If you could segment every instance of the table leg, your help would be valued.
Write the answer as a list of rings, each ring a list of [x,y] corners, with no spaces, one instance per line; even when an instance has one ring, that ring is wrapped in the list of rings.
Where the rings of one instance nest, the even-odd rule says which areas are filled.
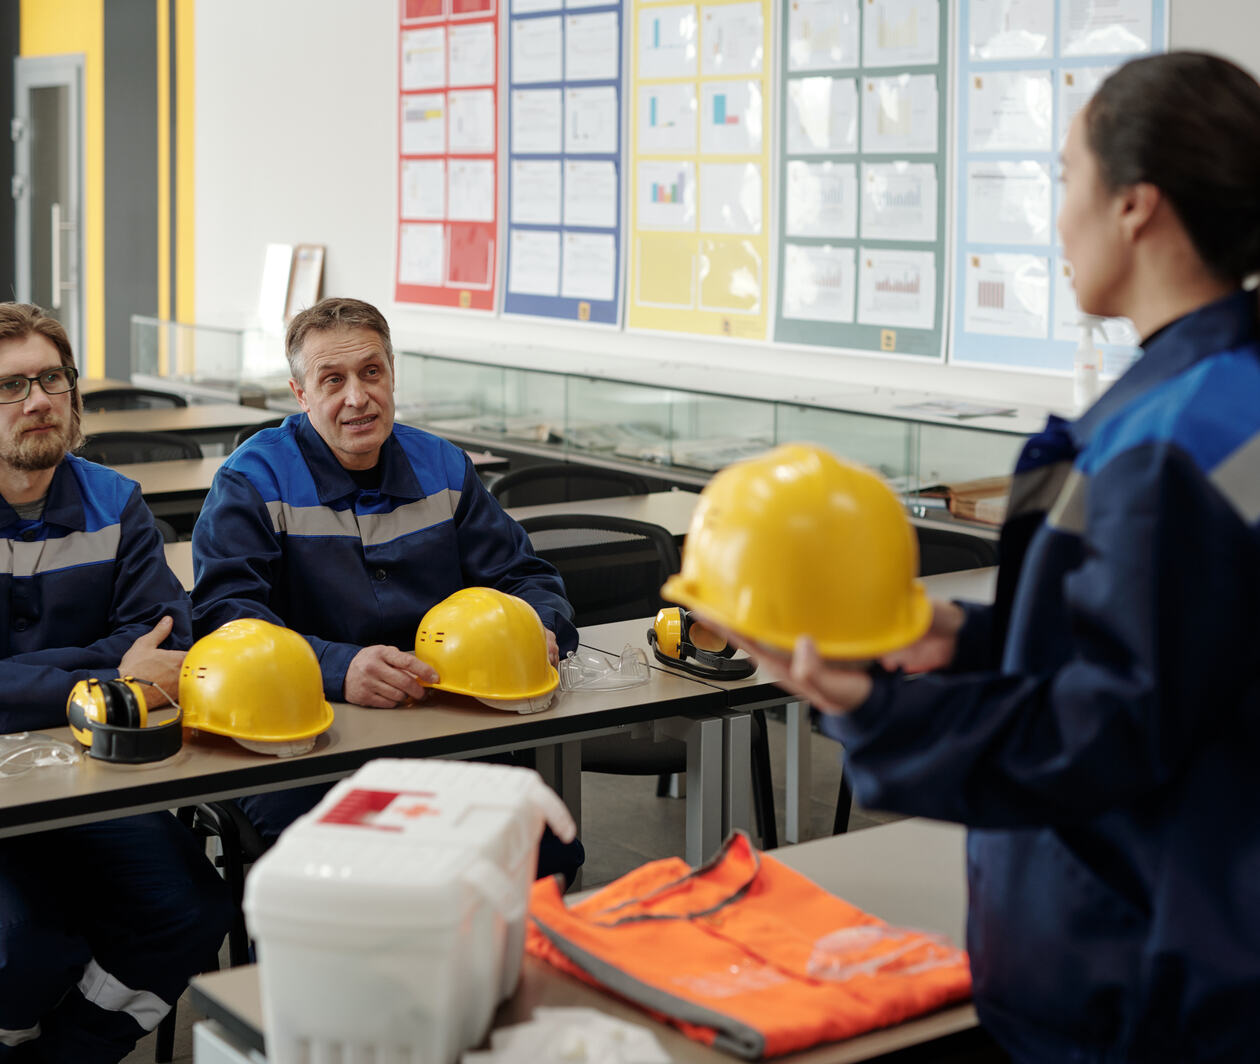
[[[747,712],[724,718],[724,763],[725,785],[722,834],[724,838],[737,829],[752,834],[751,798],[751,751],[752,717]]]
[[[723,744],[724,724],[722,718],[708,718],[693,722],[687,733],[687,766],[685,858],[692,866],[697,866],[716,853],[722,842],[724,801],[723,786]]]
[[[581,741],[577,740],[538,747],[535,756],[536,769],[545,781],[562,799],[572,815],[580,833],[582,824],[581,807]]]
[[[788,702],[785,709],[787,753],[786,760],[786,812],[785,835],[787,843],[805,842],[809,837],[809,806],[811,791],[811,729],[808,703],[803,701]]]

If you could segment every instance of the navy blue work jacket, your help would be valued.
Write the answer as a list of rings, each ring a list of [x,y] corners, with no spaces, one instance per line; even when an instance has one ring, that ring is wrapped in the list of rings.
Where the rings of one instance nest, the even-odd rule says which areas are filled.
[[[75,683],[86,678],[117,678],[119,661],[138,637],[149,632],[165,615],[173,616],[174,628],[163,647],[185,650],[191,643],[191,612],[188,598],[166,562],[161,537],[135,483],[112,470],[68,455],[54,472],[42,518],[23,521],[9,504],[0,498],[0,688],[0,733],[64,725],[67,696]]]
[[[864,805],[968,824],[969,946],[980,1019],[1020,1061],[1254,1061],[1260,1053],[1260,652],[1260,370],[1255,293],[1239,292],[1171,323],[1146,342],[1143,357],[1076,423],[1054,420],[1027,444],[1018,463],[1002,542],[997,600],[991,608],[970,610],[951,672],[912,680],[880,674],[869,701],[846,718],[828,718],[827,730],[844,743],[855,794]]]
[[[562,656],[578,644],[562,579],[552,566],[535,555],[524,530],[502,510],[482,485],[468,456],[451,443],[412,427],[398,424],[382,448],[380,489],[361,489],[338,461],[304,414],[289,416],[281,426],[256,433],[231,454],[216,476],[193,533],[194,627],[200,636],[235,618],[258,617],[289,627],[306,636],[320,660],[326,698],[341,701],[350,660],[366,645],[389,645],[412,653],[418,624],[428,609],[463,587],[488,586],[526,599],[556,636]]]

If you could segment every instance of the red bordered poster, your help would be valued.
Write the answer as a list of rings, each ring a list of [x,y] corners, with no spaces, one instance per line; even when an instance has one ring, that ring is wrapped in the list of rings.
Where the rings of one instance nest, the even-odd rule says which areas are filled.
[[[497,272],[498,126],[498,0],[401,0],[399,67],[399,184],[396,301],[486,310],[494,309]]]

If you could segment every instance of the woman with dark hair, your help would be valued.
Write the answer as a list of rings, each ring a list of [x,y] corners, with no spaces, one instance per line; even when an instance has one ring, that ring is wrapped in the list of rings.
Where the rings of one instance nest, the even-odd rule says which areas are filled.
[[[1052,419],[1020,455],[1002,539],[998,591],[992,608],[936,602],[928,636],[872,669],[821,659],[810,639],[802,639],[791,657],[749,647],[783,684],[824,711],[827,730],[844,744],[854,792],[865,806],[958,821],[968,826],[969,943],[978,1015],[1003,1047],[1021,1061],[1254,1061],[1260,1054],[1260,686],[1260,355],[1256,296],[1242,285],[1260,266],[1260,84],[1223,58],[1183,53],[1134,60],[1112,75],[1073,123],[1064,150],[1060,234],[1083,311],[1132,319],[1143,339],[1143,357],[1077,422]],[[899,670],[929,674],[906,683]]]

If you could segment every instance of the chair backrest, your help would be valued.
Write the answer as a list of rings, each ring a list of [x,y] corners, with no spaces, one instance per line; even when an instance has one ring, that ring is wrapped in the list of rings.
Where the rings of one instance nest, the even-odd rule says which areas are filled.
[[[201,448],[196,441],[177,433],[145,432],[106,432],[89,436],[84,444],[77,452],[80,457],[104,465],[111,465],[202,457]]]
[[[187,407],[187,400],[182,396],[174,393],[150,389],[126,387],[96,390],[83,395],[84,412],[94,412],[182,407]]]
[[[652,616],[664,603],[658,592],[663,581],[681,567],[677,544],[667,529],[653,523],[600,515],[563,514],[528,517],[520,522],[529,535],[536,553],[559,569],[578,625],[589,625]]]
[[[273,419],[249,426],[244,427],[239,430],[233,438],[232,449],[239,447],[243,442],[254,434],[264,429],[277,427],[283,423],[285,417],[278,417]]]
[[[535,505],[648,493],[650,487],[644,478],[633,472],[567,463],[545,463],[510,471],[497,479],[490,487],[491,494],[504,506]]]
[[[161,535],[164,543],[173,543],[178,541],[178,533],[172,524],[164,519],[159,517],[154,517],[154,523]]]
[[[915,529],[918,537],[920,557],[920,576],[928,576],[998,565],[998,554],[996,541],[963,531],[915,524]]]

